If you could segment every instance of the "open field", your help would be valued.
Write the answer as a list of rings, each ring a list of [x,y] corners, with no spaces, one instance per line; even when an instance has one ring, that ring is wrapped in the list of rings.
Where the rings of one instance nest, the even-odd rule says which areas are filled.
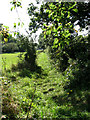
[[[23,68],[25,69],[18,70],[18,69],[13,71],[9,67],[13,65],[11,64],[16,64],[18,60],[18,57],[19,53],[11,54],[5,54],[1,55],[5,58],[6,56],[6,60],[7,70],[3,72],[5,72],[4,77],[5,75],[5,79],[2,80],[3,88],[3,115],[6,115],[7,120],[22,118],[32,118],[42,118],[40,119],[46,118],[50,118],[65,119],[69,120],[73,118],[76,118],[77,120],[81,119],[85,120],[89,118],[89,112],[87,112],[86,108],[87,108],[86,104],[86,100],[84,95],[81,95],[83,94],[87,94],[87,92],[81,91],[81,94],[80,96],[76,95],[76,98],[70,96],[71,93],[72,95],[72,90],[68,92],[64,90],[64,86],[67,81],[67,79],[53,67],[50,63],[48,55],[45,53],[41,52],[38,56],[37,59],[37,63],[41,68],[34,72],[28,71],[30,70]],[[85,102],[80,103],[81,101],[82,100]],[[78,104],[77,102],[78,100]]]
[[[12,64],[16,64],[19,58],[18,59],[18,55],[21,53],[8,53],[10,54],[6,53],[4,54],[0,54],[2,61],[2,65],[6,64],[6,69],[10,68]]]

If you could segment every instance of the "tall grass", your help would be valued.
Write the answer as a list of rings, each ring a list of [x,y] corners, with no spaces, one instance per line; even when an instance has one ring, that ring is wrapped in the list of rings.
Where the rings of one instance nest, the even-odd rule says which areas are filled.
[[[68,92],[64,90],[64,86],[67,81],[68,83],[68,80],[60,73],[54,68],[52,66],[50,63],[48,56],[46,53],[41,52],[38,56],[37,59],[38,66],[42,67],[40,68],[42,69],[38,72],[39,71],[32,72],[26,68],[25,70],[25,68],[21,70],[16,69],[15,71],[10,70],[5,72],[7,77],[2,81],[3,87],[3,114],[6,115],[6,119],[13,120],[11,119],[15,119],[17,120],[20,118],[26,118],[26,119],[30,118],[45,119],[49,118],[66,119],[68,120],[73,118],[80,119],[88,119],[89,114],[86,109],[85,111],[85,106],[80,106],[80,109],[78,106],[74,106],[72,103],[71,99],[70,94],[72,94],[72,91],[68,91]],[[18,57],[19,53],[15,54],[5,54],[1,56],[6,57],[7,63],[6,61],[7,66],[7,70],[12,64],[16,64],[18,60]],[[77,95],[76,98],[79,101],[80,98]],[[83,94],[83,98],[85,101],[85,99]],[[74,104],[76,102],[75,100]],[[9,112],[7,111],[10,110]]]

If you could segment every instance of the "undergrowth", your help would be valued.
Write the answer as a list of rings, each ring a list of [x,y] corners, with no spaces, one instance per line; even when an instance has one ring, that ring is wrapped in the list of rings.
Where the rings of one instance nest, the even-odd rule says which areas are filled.
[[[66,89],[64,88],[67,83],[69,83],[69,79],[65,76],[60,73],[50,64],[50,60],[48,56],[45,52],[41,52],[40,54],[39,52],[37,59],[37,63],[39,67],[34,71],[33,72],[26,68],[22,69],[18,69],[17,65],[14,65],[10,68],[6,69],[3,73],[4,78],[2,80],[2,90],[3,88],[2,95],[3,106],[2,109],[2,113],[7,120],[16,120],[26,118],[26,120],[28,120],[28,118],[32,119],[36,118],[37,119],[44,119],[50,118],[65,119],[69,120],[70,119],[84,120],[88,120],[90,114],[89,114],[87,101],[88,97],[87,95],[89,94],[88,91],[80,90],[76,92],[71,89]],[[16,66],[16,69],[14,69],[15,67]]]

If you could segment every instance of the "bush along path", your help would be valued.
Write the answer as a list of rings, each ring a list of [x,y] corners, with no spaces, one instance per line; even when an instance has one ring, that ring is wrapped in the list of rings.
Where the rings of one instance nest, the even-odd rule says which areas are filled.
[[[66,89],[65,91],[64,88],[65,84],[69,81],[50,64],[48,55],[44,52],[42,52],[38,55],[37,60],[37,64],[42,68],[35,71],[36,72],[31,72],[27,69],[24,68],[23,70],[14,70],[10,69],[6,71],[6,78],[2,80],[3,90],[2,94],[3,98],[3,103],[2,112],[4,116],[7,120],[17,120],[20,118],[26,118],[26,120],[29,118],[35,118],[40,119],[49,118],[66,119],[68,120],[73,118],[77,119],[81,119],[86,120],[84,119],[89,119],[89,113],[86,109],[86,106],[74,106],[72,103],[72,99],[73,100],[70,95],[71,94],[74,92],[71,89],[68,93]],[[80,105],[80,99],[77,95],[76,98],[79,102]],[[81,99],[85,100],[84,95]],[[87,103],[83,104],[85,105]]]

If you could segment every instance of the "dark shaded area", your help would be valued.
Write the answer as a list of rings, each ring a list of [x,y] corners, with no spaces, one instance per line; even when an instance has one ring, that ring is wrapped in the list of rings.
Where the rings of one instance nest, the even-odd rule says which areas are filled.
[[[11,97],[7,96],[9,97],[4,96],[3,98],[2,96],[2,113],[3,115],[7,115],[7,117],[6,118],[2,118],[2,119],[11,120],[17,120],[16,117],[17,113],[18,115],[19,110],[18,109],[18,105],[13,101]],[[12,101],[12,102],[11,103],[11,101]]]
[[[64,107],[61,107],[57,110],[56,111],[58,118],[61,118],[62,115],[65,120],[65,118],[69,120],[70,119],[74,120],[75,119],[80,120],[78,119],[83,120],[89,120],[89,115],[88,115],[84,112],[86,111],[90,112],[90,104],[89,106],[90,100],[89,101],[90,95],[89,96],[87,92],[83,97],[83,93],[82,95],[81,92],[77,91],[79,92],[72,92],[68,94],[70,95],[66,95],[60,96],[62,95],[58,96],[53,96],[52,98],[55,102],[57,105],[62,106]]]
[[[68,101],[69,103],[67,95],[59,95],[61,96],[57,95],[59,96],[56,95],[51,98],[59,105],[65,105]]]
[[[47,76],[47,72],[46,74],[41,67],[36,65],[34,66],[33,64],[33,67],[29,66],[29,63],[25,62],[21,62],[21,63],[16,64],[18,65],[13,65],[11,69],[12,69],[13,72],[18,71],[19,71],[19,72],[18,76],[22,77],[26,77],[26,76],[30,78],[32,77],[32,74],[35,74],[35,77],[38,78],[45,78],[43,77]],[[12,79],[15,79],[14,75],[13,77],[12,75]],[[11,71],[6,71],[9,72]]]

